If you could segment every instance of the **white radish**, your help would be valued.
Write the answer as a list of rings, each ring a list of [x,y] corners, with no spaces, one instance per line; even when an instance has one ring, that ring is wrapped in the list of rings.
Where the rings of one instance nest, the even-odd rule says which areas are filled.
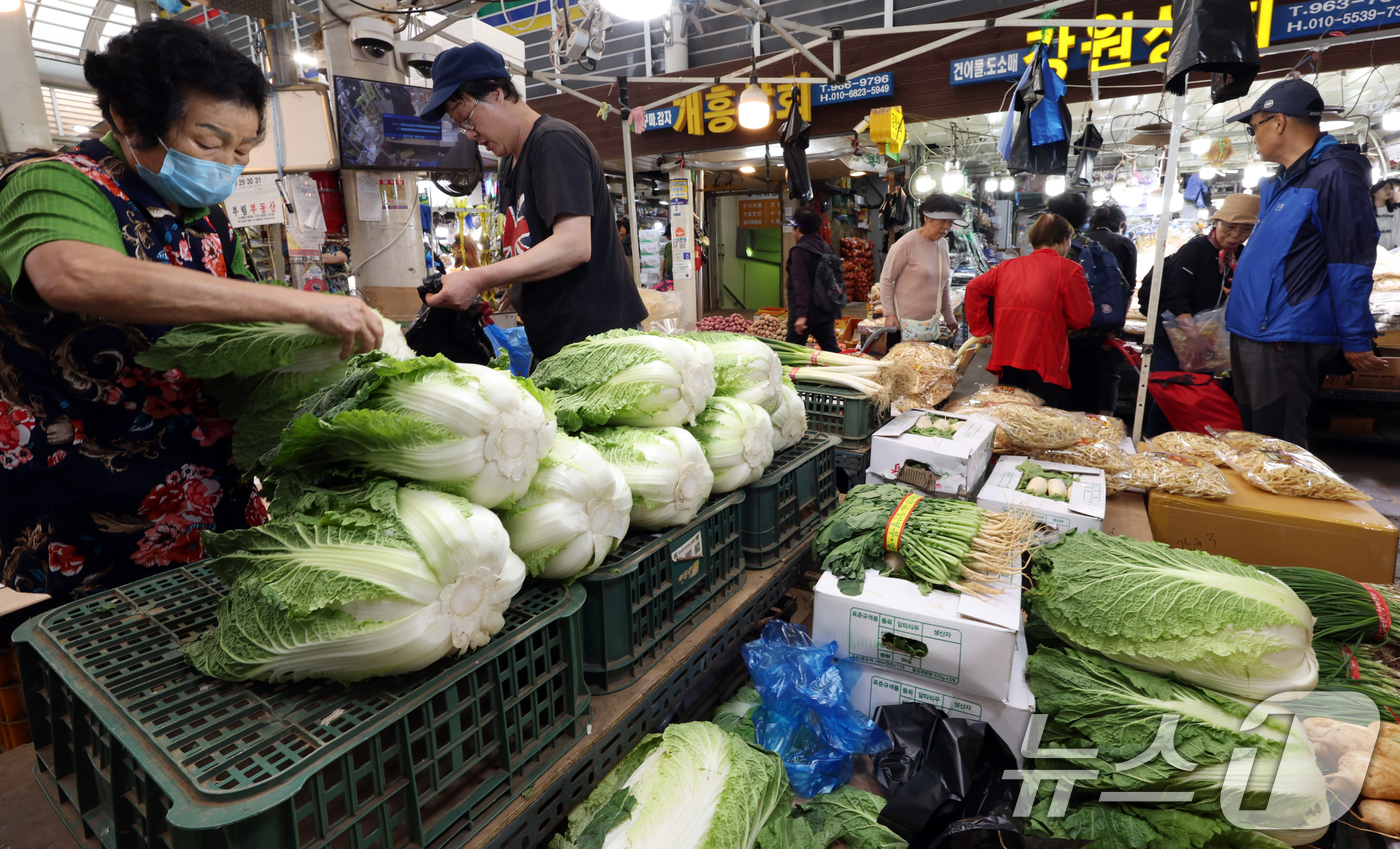
[[[1056,478],[1049,480],[1046,495],[1053,497],[1059,497],[1068,498],[1068,491],[1066,486],[1062,479]]]
[[[1037,495],[1045,495],[1048,487],[1048,483],[1046,478],[1039,476],[1034,476],[1028,483],[1025,490],[1028,494]]]

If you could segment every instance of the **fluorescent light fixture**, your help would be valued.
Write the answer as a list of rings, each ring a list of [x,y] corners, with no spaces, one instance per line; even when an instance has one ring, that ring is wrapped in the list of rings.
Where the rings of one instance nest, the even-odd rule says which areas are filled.
[[[662,221],[658,220],[653,224],[653,229],[657,231],[664,231],[665,225]]]
[[[1184,197],[1180,191],[1174,191],[1170,198],[1170,210],[1173,212],[1180,212],[1184,206]]]
[[[73,125],[72,130],[75,135],[86,135],[89,131],[89,127],[81,125]]]
[[[1261,179],[1265,174],[1265,169],[1260,163],[1250,163],[1245,166],[1241,180],[1242,186],[1246,188],[1253,188],[1257,187]]]
[[[855,170],[850,172],[850,176],[854,178],[859,177],[865,176],[866,172],[862,170]]]
[[[1208,153],[1213,145],[1213,140],[1205,136],[1199,136],[1191,141],[1190,146],[1191,152],[1197,156],[1203,156]]]
[[[996,177],[990,177],[985,180],[983,187],[985,192],[990,193],[996,192],[998,188],[999,182]]]
[[[0,13],[16,11],[21,7],[21,0],[0,0]]]
[[[1047,196],[1056,196],[1062,194],[1066,188],[1065,176],[1048,176],[1045,181],[1044,191]]]
[[[667,12],[671,5],[671,0],[602,0],[602,6],[611,16],[636,21],[653,19],[659,17]]]
[[[1092,196],[1093,203],[1101,204],[1107,202],[1110,198],[1110,194],[1108,190],[1101,188],[1093,189]]]
[[[957,193],[963,189],[965,182],[965,178],[961,171],[954,170],[946,172],[942,179],[942,187],[944,192],[950,194]]]
[[[1400,111],[1391,111],[1383,114],[1381,121],[1382,129],[1387,132],[1391,132],[1400,131]]]
[[[658,204],[662,206],[669,206],[669,200],[663,199],[658,199]]]
[[[749,129],[761,129],[767,127],[770,123],[772,118],[770,101],[766,92],[756,84],[751,82],[740,96],[738,104],[738,123],[743,127]]]
[[[1199,170],[1199,175],[1202,180],[1210,180],[1218,176],[1219,172],[1214,166],[1208,164],[1203,166]]]
[[[926,174],[921,174],[914,182],[914,189],[916,193],[923,194],[934,191],[935,185],[932,177]]]
[[[1353,126],[1354,121],[1348,120],[1330,120],[1320,122],[1319,128],[1323,132],[1330,132],[1347,129]]]
[[[1000,179],[999,188],[1002,193],[1009,193],[1015,190],[1015,178],[1008,176],[1006,176]]]
[[[756,172],[755,166],[749,165],[744,165],[738,169],[741,173],[748,174],[752,174]]]

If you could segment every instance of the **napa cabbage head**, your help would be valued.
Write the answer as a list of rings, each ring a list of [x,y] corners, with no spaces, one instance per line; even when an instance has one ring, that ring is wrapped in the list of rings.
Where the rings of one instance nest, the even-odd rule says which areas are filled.
[[[200,379],[205,394],[215,400],[218,416],[233,423],[232,447],[235,461],[243,468],[251,467],[262,455],[275,448],[281,432],[307,397],[345,375],[348,362],[341,360],[342,341],[303,324],[282,322],[188,324],[174,327],[135,358],[140,365],[159,370],[178,369],[184,376]],[[385,328],[381,350],[400,360],[415,357],[397,324],[379,316]]]
[[[751,745],[709,722],[673,723],[662,733],[648,736],[604,778],[583,803],[570,813],[567,833],[552,840],[550,849],[753,849],[764,826],[775,814],[788,815],[793,798],[779,757]]]
[[[551,394],[537,390],[531,381],[483,366],[456,364],[439,355],[399,361],[378,353],[356,357],[343,379],[309,399],[282,436],[280,447],[265,460],[274,471],[293,471],[336,476],[356,473],[393,475],[459,494],[484,507],[499,507],[524,495],[557,434]]]
[[[781,401],[777,411],[771,417],[773,428],[773,442],[775,454],[780,452],[798,443],[806,433],[807,424],[804,404],[793,383],[786,377],[782,377]]]
[[[1318,667],[1312,644],[1313,617],[1308,607],[1283,581],[1229,558],[1090,531],[1066,534],[1058,543],[1039,550],[1032,557],[1034,590],[1028,594],[1035,613],[1063,640],[1141,669],[1168,674],[1229,694],[1255,699],[1268,698],[1286,691],[1310,691],[1317,685]]]
[[[715,476],[697,439],[683,428],[636,428],[618,427],[582,433],[580,437],[596,449],[604,459],[621,470],[632,495],[631,525],[638,528],[657,529],[684,524],[695,518],[712,491]]]
[[[782,366],[777,354],[754,336],[723,332],[710,331],[683,334],[684,338],[692,339],[703,343],[714,353],[715,363],[716,396],[732,397],[758,406],[771,415],[777,411],[782,401]]]
[[[523,562],[510,549],[506,532],[493,512],[450,494],[379,480],[362,485],[328,489],[286,481],[279,485],[270,522],[256,528],[202,535],[208,563],[229,591],[218,607],[217,624],[185,648],[188,660],[202,673],[227,680],[292,681],[312,677],[350,681],[419,670],[448,655],[484,646],[505,625],[504,612],[527,576]]]
[[[715,396],[697,418],[696,424],[687,428],[700,444],[714,476],[713,493],[726,493],[758,481],[773,459],[773,438],[771,421],[767,413],[759,406],[734,398]]]
[[[642,427],[677,426],[693,422],[715,391],[715,356],[705,344],[696,340],[631,330],[613,330],[567,346],[539,364],[532,377],[538,386],[555,391],[557,398],[557,413],[560,425],[569,432],[592,426],[619,425]]]
[[[573,580],[594,571],[627,533],[632,502],[631,492],[620,469],[605,460],[587,441],[559,434],[524,496],[500,514],[515,552],[521,556],[532,576],[558,580]]]

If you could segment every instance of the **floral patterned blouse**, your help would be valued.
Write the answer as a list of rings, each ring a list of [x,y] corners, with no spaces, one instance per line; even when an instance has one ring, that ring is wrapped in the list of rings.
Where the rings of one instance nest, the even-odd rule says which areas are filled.
[[[227,219],[217,210],[189,210],[178,216],[126,165],[110,135],[47,158],[21,162],[0,179],[0,366],[0,583],[20,591],[46,592],[61,602],[202,559],[201,531],[242,528],[265,521],[264,507],[231,459],[231,429],[197,382],[176,371],[153,371],[135,364],[134,357],[171,328],[167,326],[115,323],[94,316],[51,310],[38,298],[23,271],[23,259],[32,248],[49,241],[71,239],[112,247],[140,260],[172,264],[221,276],[248,277]]]

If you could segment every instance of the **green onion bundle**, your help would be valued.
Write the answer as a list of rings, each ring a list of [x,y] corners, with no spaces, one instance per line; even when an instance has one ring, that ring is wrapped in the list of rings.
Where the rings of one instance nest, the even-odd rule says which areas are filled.
[[[1036,520],[1022,513],[991,513],[967,502],[923,497],[901,487],[885,484],[853,487],[840,507],[823,523],[814,542],[814,553],[825,569],[839,576],[843,593],[859,594],[867,568],[910,580],[926,591],[937,586],[981,596],[1000,594],[1006,577],[1021,572],[1019,555],[1032,544],[1036,534]]]
[[[799,344],[764,338],[759,339],[775,352],[790,380],[853,389],[872,399],[881,407],[888,406],[891,400],[917,391],[920,382],[918,374],[907,363],[892,361],[879,361],[815,350]]]
[[[1382,720],[1400,722],[1400,675],[1375,657],[1376,647],[1361,643],[1351,644],[1324,639],[1315,639],[1313,644],[1319,665],[1319,680],[1316,690],[1355,692],[1369,697],[1380,711]],[[1362,716],[1331,716],[1335,719],[1368,724],[1374,719]]]
[[[1400,641],[1400,635],[1392,620],[1391,608],[1397,599],[1390,588],[1359,583],[1349,578],[1326,570],[1303,567],[1261,567],[1260,570],[1280,580],[1287,585],[1307,604],[1317,621],[1314,627],[1314,638],[1354,643],[1360,641],[1383,642],[1393,640]]]

